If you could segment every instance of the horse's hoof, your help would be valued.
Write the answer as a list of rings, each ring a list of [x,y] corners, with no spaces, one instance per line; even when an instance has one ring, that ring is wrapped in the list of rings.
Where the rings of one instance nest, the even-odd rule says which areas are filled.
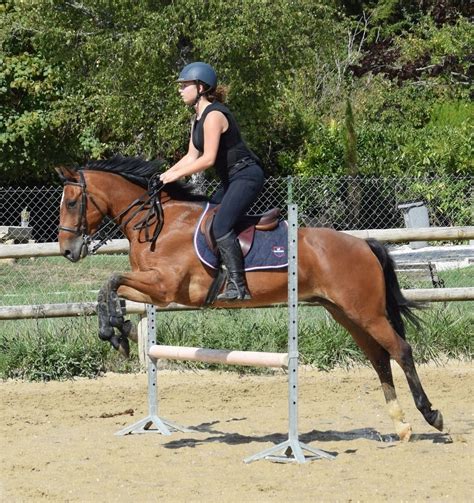
[[[126,358],[129,358],[130,350],[129,342],[127,338],[126,337],[114,335],[110,340],[111,346]]]
[[[128,359],[130,355],[130,347],[128,339],[125,337],[120,337],[119,344],[118,348],[117,348],[120,353],[123,356]]]
[[[406,423],[402,423],[398,429],[397,434],[399,437],[400,441],[404,442],[408,442],[410,440],[412,433],[412,428],[410,424]]]
[[[114,335],[113,336],[109,338],[109,341],[112,346],[115,350],[119,350],[120,344],[120,337],[114,333]]]
[[[136,326],[129,320],[125,320],[121,329],[121,333],[123,337],[128,338],[134,341],[134,342],[138,342],[138,332]]]
[[[130,322],[131,326],[128,336],[128,338],[136,343],[138,343],[138,332],[137,325]]]
[[[429,423],[435,428],[440,431],[443,431],[443,417],[440,411],[436,410],[434,410],[431,415]]]

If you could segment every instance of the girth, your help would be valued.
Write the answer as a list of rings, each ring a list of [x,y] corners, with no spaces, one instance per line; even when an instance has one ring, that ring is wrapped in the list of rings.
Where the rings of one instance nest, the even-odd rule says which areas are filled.
[[[235,229],[241,246],[244,258],[248,254],[253,242],[255,230],[266,231],[274,230],[278,226],[280,214],[280,208],[274,208],[264,213],[253,215],[246,215],[242,217],[237,224]],[[216,213],[221,205],[217,205],[208,211],[204,216],[201,222],[200,230],[204,235],[209,248],[215,253],[217,253],[217,248],[214,237],[212,233],[212,224]]]

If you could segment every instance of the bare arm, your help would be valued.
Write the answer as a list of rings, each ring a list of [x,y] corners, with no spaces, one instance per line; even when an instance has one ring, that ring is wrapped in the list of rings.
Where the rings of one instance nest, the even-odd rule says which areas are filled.
[[[182,177],[191,175],[205,170],[214,165],[216,158],[221,134],[227,130],[228,126],[228,122],[224,114],[218,111],[211,111],[208,115],[204,124],[204,151],[201,157],[190,140],[188,152],[179,162],[160,176],[162,183],[170,183],[177,180]]]
[[[174,172],[178,171],[179,169],[189,165],[199,158],[200,154],[198,150],[194,146],[192,139],[192,128],[191,130],[191,134],[188,147],[188,152],[176,163],[172,167],[167,170],[167,173]]]

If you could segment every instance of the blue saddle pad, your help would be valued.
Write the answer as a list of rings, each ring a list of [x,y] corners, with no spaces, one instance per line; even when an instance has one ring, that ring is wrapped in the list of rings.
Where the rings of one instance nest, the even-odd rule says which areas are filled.
[[[287,251],[288,243],[288,226],[286,221],[280,221],[278,227],[271,231],[262,231],[256,230],[253,243],[247,255],[244,259],[245,271],[286,268],[288,265],[288,255]],[[219,268],[219,261],[217,257],[209,248],[204,235],[200,229],[202,221],[207,211],[214,206],[216,206],[208,203],[201,216],[197,225],[194,236],[194,246],[199,259],[206,265],[214,269]]]

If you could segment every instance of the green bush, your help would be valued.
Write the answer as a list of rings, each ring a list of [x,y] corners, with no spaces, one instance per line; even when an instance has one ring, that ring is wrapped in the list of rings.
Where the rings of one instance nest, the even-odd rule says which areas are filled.
[[[335,175],[344,174],[345,107],[348,97],[353,107],[359,173],[372,175],[468,173],[472,168],[472,125],[463,119],[471,116],[469,71],[473,25],[467,16],[434,21],[428,5],[387,0],[372,2],[339,2],[350,18],[334,8],[338,2],[240,0],[236,3],[187,0],[176,2],[113,2],[85,0],[79,4],[54,0],[46,2],[4,2],[0,7],[0,145],[2,149],[0,172],[5,182],[18,183],[18,166],[22,165],[22,184],[52,179],[50,167],[63,162],[83,162],[86,158],[108,156],[113,153],[176,160],[186,149],[191,113],[183,106],[173,84],[180,67],[192,60],[207,60],[217,68],[223,82],[230,85],[229,102],[242,127],[245,138],[273,174]],[[370,13],[367,26],[361,26],[360,13]]]
[[[125,360],[107,344],[97,338],[97,319],[92,317],[69,320],[51,320],[4,322],[4,328],[0,333],[0,378],[20,378],[30,380],[70,379],[76,377],[95,377],[107,371],[124,372],[138,371],[139,367],[136,345],[132,344],[132,355],[130,360]],[[157,340],[158,344],[256,351],[287,352],[287,307],[279,308],[248,310],[206,310],[194,312],[157,312]],[[447,308],[435,305],[420,314],[423,321],[420,329],[407,325],[407,338],[412,345],[416,362],[438,361],[447,357],[472,360],[474,348],[474,318],[472,314],[472,302],[459,305],[451,305]],[[321,308],[299,307],[299,349],[302,363],[312,365],[323,370],[329,370],[337,366],[346,367],[369,363],[350,335]],[[232,367],[192,362],[178,365],[195,368],[219,368],[241,372],[263,372],[253,367]]]
[[[95,377],[109,370],[120,371],[138,370],[137,356],[135,347],[130,361],[123,360],[109,345],[100,341],[97,335],[97,317],[70,320],[47,320],[4,322],[0,334],[0,378],[20,378],[34,381],[39,380],[43,381],[69,379],[76,377]]]
[[[405,31],[396,38],[396,44],[401,52],[400,63],[412,61],[429,54],[429,64],[439,64],[444,62],[447,57],[455,57],[460,63],[465,71],[468,71],[470,63],[467,56],[472,48],[472,41],[474,34],[474,27],[468,18],[459,16],[455,23],[446,23],[440,26],[430,15],[424,15],[419,21],[411,26],[409,32]]]
[[[207,310],[198,312],[176,313],[158,313],[157,332],[157,340],[159,344],[259,351],[287,352],[287,308],[274,308],[270,309],[217,311]],[[422,320],[421,328],[417,328],[407,323],[407,339],[412,345],[416,361],[424,362],[442,359],[446,357],[472,359],[474,347],[474,318],[469,305],[454,305],[448,308],[432,305],[427,309],[418,313]],[[357,364],[368,364],[367,360],[348,332],[338,324],[321,308],[299,307],[299,349],[302,363],[313,365],[322,370],[329,370],[337,366],[351,366]],[[192,363],[192,367],[207,368],[220,366]],[[241,367],[238,371],[255,372],[255,369]]]
[[[465,307],[452,307],[448,309],[444,306],[437,306],[421,315],[423,322],[419,330],[410,325],[407,331],[407,338],[414,348],[415,359],[418,363],[436,361],[447,358],[472,360],[474,355],[474,318],[472,308],[473,302],[469,302]]]

